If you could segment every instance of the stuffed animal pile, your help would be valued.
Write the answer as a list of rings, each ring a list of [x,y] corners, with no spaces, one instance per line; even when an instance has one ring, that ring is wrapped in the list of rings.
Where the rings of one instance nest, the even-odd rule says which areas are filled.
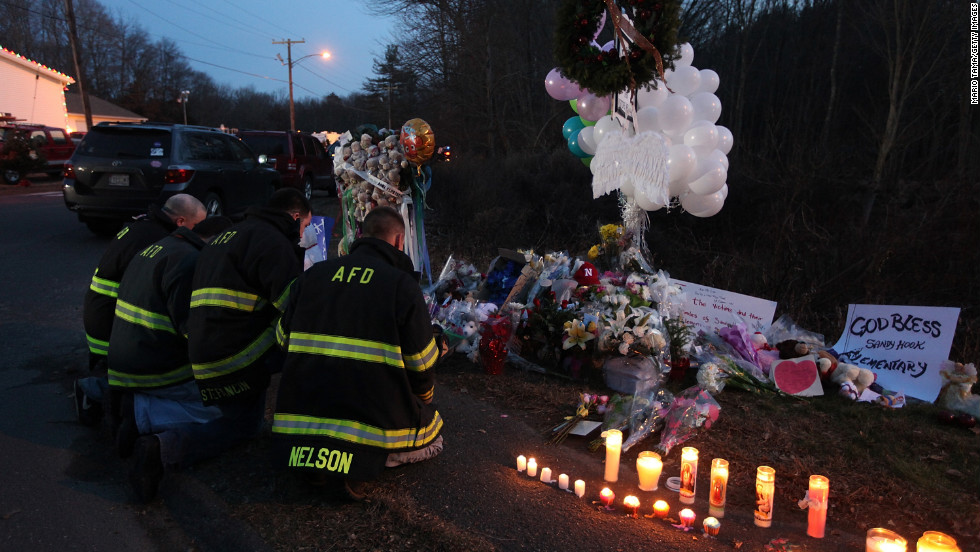
[[[334,163],[334,174],[338,183],[338,191],[341,196],[353,188],[354,216],[358,222],[362,221],[367,212],[377,206],[389,205],[394,206],[401,204],[403,197],[409,190],[409,178],[402,179],[402,171],[409,168],[409,163],[396,135],[388,135],[376,142],[371,135],[365,133],[357,140],[342,145],[335,154]]]

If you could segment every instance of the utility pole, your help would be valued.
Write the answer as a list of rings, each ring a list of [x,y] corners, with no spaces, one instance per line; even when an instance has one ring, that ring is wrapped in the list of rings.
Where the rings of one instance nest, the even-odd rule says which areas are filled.
[[[291,45],[296,44],[305,43],[305,40],[297,40],[285,39],[282,41],[273,41],[273,44],[283,44],[287,45],[287,59],[288,71],[289,93],[290,130],[295,132],[295,117],[292,74],[293,64],[291,54]]]
[[[88,95],[85,88],[85,79],[81,57],[81,49],[79,44],[72,0],[65,0],[65,12],[69,29],[69,33],[76,75],[76,83],[82,99],[83,109],[86,125],[86,130],[91,130],[93,125],[91,109]]]
[[[393,86],[389,78],[387,85],[387,97],[388,119],[388,129],[392,131],[392,90],[398,91],[398,86]]]
[[[180,96],[177,101],[182,104],[183,110],[183,114],[184,124],[187,125],[187,121],[186,104],[187,103],[190,91],[188,90],[183,90],[180,92]]]

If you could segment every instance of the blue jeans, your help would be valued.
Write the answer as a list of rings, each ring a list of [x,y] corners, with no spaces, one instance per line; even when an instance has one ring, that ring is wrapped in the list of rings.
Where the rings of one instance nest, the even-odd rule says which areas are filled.
[[[215,456],[258,435],[264,415],[265,393],[260,393],[244,401],[222,406],[203,406],[196,383],[192,381],[182,385],[146,393],[134,393],[134,413],[139,434],[156,434],[161,444],[161,458],[165,466],[183,468]]]

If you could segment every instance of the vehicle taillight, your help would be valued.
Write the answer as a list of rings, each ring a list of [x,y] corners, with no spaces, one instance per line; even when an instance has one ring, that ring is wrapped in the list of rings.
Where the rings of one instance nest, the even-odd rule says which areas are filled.
[[[76,179],[73,165],[70,164],[65,162],[62,175],[66,179]]]
[[[180,184],[189,181],[192,177],[195,171],[190,169],[168,168],[164,177],[165,184]]]
[[[296,171],[298,167],[298,163],[296,159],[289,159],[287,163],[287,170],[290,171]]]

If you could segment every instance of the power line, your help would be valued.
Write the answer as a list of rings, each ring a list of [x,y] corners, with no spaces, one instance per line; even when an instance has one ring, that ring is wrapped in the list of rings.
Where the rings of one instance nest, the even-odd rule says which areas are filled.
[[[262,34],[267,32],[264,30],[237,19],[227,14],[221,13],[204,3],[200,4],[200,6],[218,15],[222,19],[219,19],[196,10],[188,6],[179,3],[174,0],[168,0],[170,3],[218,23],[226,25],[232,28],[236,28],[248,32],[256,31]],[[231,24],[226,20],[230,20],[245,26],[243,27],[237,27]],[[274,38],[271,34],[265,38]],[[252,30],[250,31],[244,27],[247,27]]]
[[[243,53],[257,57],[264,58],[268,57],[259,54],[244,52],[238,49],[230,48],[219,43],[211,40],[209,38],[189,30],[182,26],[172,21],[171,21],[141,5],[134,0],[128,0],[131,4],[164,21],[180,29],[184,32],[202,39],[215,45],[214,47],[236,53]]]

